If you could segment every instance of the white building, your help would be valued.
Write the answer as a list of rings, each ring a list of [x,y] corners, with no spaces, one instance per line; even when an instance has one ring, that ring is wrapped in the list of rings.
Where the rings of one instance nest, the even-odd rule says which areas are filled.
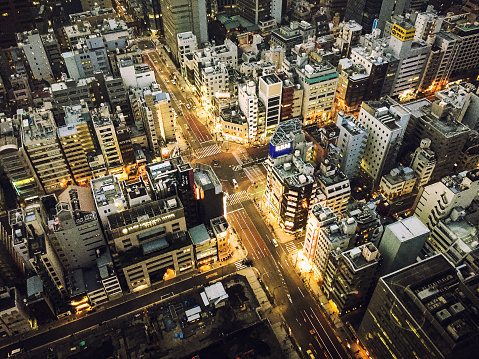
[[[326,200],[325,205],[333,210],[337,214],[344,212],[350,197],[351,192],[349,179],[338,167],[337,160],[333,158],[335,156],[328,156],[320,165],[318,179],[319,187],[325,196]],[[330,149],[330,154],[333,152]]]
[[[367,139],[369,135],[368,131],[360,124],[354,116],[346,116],[342,113],[339,113],[337,117],[336,125],[339,129],[339,134],[337,142],[337,146],[340,152],[339,167],[344,174],[349,178],[353,178],[359,168],[364,151]]]
[[[389,98],[386,98],[379,101],[367,101],[363,102],[359,114],[358,121],[369,133],[361,165],[362,170],[372,178],[375,184],[378,183],[384,171],[392,169],[410,116],[409,112]]]
[[[389,174],[382,176],[380,184],[380,188],[387,198],[390,199],[411,193],[415,186],[417,179],[412,169],[408,167],[399,167],[391,170]]]
[[[182,67],[183,61],[184,56],[197,50],[197,39],[195,35],[194,35],[191,31],[177,34],[178,52],[178,60],[180,64],[180,67]]]
[[[248,138],[249,142],[257,140],[258,132],[258,128],[261,124],[258,124],[258,98],[256,95],[256,86],[254,81],[248,81],[248,83],[238,86],[238,100],[239,106],[244,115],[245,115],[248,126]]]
[[[399,24],[395,24],[391,33],[392,35],[390,39],[389,46],[396,57],[399,57],[399,66],[391,94],[393,96],[403,94],[417,90],[420,84],[421,78],[426,66],[427,61],[431,50],[431,45],[427,44],[424,40],[414,41],[414,28],[406,22]]]
[[[417,148],[414,153],[411,161],[410,166],[414,171],[417,181],[416,186],[421,187],[425,186],[429,181],[433,172],[436,162],[435,154],[430,148],[431,140],[427,138],[421,139],[420,147]]]
[[[94,126],[95,131],[102,154],[110,174],[119,174],[123,172],[123,163],[115,130],[107,104],[102,103],[100,108],[91,111],[92,122]]]
[[[270,75],[262,76],[259,80],[258,90],[259,96],[265,107],[265,130],[266,136],[270,136],[273,133],[280,122],[280,116],[282,92],[282,82],[275,73]]]
[[[218,62],[214,65],[201,68],[200,81],[195,85],[199,86],[199,94],[202,99],[207,103],[211,103],[216,93],[221,92],[227,92],[229,88],[229,79],[228,70],[225,64],[221,62]]]
[[[53,81],[53,75],[49,60],[40,35],[37,31],[29,31],[17,34],[18,40],[18,47],[22,49],[29,64],[34,78],[38,80],[45,80],[51,82]]]
[[[303,246],[303,253],[307,261],[311,262],[314,259],[319,238],[319,231],[321,227],[326,226],[331,223],[337,220],[337,215],[328,207],[324,207],[319,204],[314,204],[308,213],[308,218],[306,228],[305,240]]]
[[[121,77],[126,88],[134,87],[139,88],[149,87],[152,83],[156,81],[155,78],[154,71],[147,64],[143,63],[135,63],[133,56],[127,56],[120,59],[118,65]]]
[[[452,177],[445,177],[439,182],[434,183],[424,187],[416,207],[415,214],[419,219],[431,229],[443,218],[449,216],[454,207],[458,207],[467,208],[478,194],[479,186],[479,168],[469,172],[464,172]]]
[[[104,227],[107,228],[108,220],[108,216],[112,214],[121,212],[126,209],[127,202],[121,189],[120,183],[116,176],[112,175],[106,176],[91,180],[90,182],[97,211]]]
[[[83,78],[92,77],[96,71],[102,71],[104,75],[110,74],[111,70],[104,42],[102,37],[97,36],[95,37],[90,37],[84,41],[80,41],[75,47],[73,51],[63,53],[62,55],[70,78],[77,80]]]

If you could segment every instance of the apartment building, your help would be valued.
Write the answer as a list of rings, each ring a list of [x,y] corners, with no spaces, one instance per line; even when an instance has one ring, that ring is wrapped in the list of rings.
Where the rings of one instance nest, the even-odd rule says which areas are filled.
[[[247,138],[249,142],[256,141],[262,133],[259,129],[264,128],[264,123],[258,123],[258,98],[256,94],[256,86],[254,81],[249,81],[245,84],[238,85],[238,103],[240,108],[246,119],[247,125]]]

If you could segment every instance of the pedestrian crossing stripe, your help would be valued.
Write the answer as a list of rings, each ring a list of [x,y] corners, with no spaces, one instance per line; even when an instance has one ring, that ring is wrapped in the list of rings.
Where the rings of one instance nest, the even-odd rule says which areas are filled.
[[[247,267],[248,266],[244,265],[242,261],[238,261],[234,263],[237,269],[238,270],[239,270],[243,269]]]
[[[231,205],[238,204],[245,201],[249,200],[249,196],[247,192],[243,190],[243,191],[238,192],[236,193],[228,194],[227,199],[227,200]]]
[[[266,176],[265,175],[257,165],[255,165],[248,167],[244,167],[243,169],[246,175],[251,182],[259,182],[262,180],[266,178]]]
[[[197,149],[195,150],[195,154],[198,159],[201,158],[209,157],[210,156],[221,153],[221,151],[219,147],[215,144],[213,145],[211,145]]]
[[[286,243],[286,247],[289,253],[293,252],[295,253],[299,251],[299,250],[296,246],[296,244],[290,242]]]

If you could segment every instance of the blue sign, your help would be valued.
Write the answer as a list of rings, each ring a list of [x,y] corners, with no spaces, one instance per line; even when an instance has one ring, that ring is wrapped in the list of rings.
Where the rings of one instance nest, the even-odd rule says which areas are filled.
[[[378,19],[374,19],[373,23],[372,30],[376,29],[378,26]]]

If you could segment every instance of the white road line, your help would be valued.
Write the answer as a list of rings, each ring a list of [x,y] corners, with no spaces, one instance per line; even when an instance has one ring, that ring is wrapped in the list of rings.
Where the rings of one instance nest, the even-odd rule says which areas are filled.
[[[304,297],[304,295],[299,287],[298,288],[298,289],[302,296]]]
[[[248,230],[256,245],[263,257],[266,257],[266,253],[264,253],[263,249],[259,244],[254,236],[252,231],[248,224],[246,227]],[[246,220],[246,214],[242,212],[238,215],[240,216],[242,220],[241,222],[246,223],[244,224],[248,223]]]
[[[326,331],[324,327],[320,321],[316,314],[312,308],[310,308],[313,314],[318,322],[321,326],[324,332],[327,336],[334,348],[336,352],[339,356],[341,359],[341,356],[336,347],[332,341],[329,335]],[[332,357],[330,352],[329,351],[327,347],[326,348],[327,350],[331,357]],[[323,342],[324,344],[324,341]]]
[[[316,327],[313,323],[312,321],[306,312],[305,310],[305,315],[310,323],[314,329],[317,334],[318,332],[318,337],[320,338],[323,343],[324,347],[327,351],[331,358],[332,358],[331,352],[329,350],[321,336],[320,336],[318,331]],[[330,340],[331,341],[328,334],[325,332],[324,328],[320,322],[319,323],[323,329],[323,330]],[[335,347],[336,351],[337,353],[337,349]]]

